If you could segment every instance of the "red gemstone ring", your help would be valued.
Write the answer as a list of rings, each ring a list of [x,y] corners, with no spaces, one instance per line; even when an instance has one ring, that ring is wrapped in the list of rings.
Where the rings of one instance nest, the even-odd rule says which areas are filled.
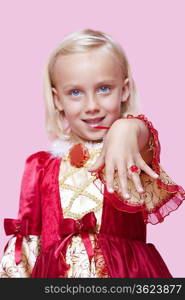
[[[133,174],[131,173],[136,173],[140,174],[141,173],[141,169],[137,166],[135,165],[133,165],[129,167],[128,170],[129,175]]]

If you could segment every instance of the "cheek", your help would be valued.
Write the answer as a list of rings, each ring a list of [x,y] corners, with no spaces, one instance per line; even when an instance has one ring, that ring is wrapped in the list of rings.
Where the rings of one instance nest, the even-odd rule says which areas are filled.
[[[105,110],[110,113],[116,113],[120,111],[121,107],[121,101],[117,99],[119,98],[112,98],[110,99],[108,100],[110,101],[105,102],[104,105],[103,104]]]
[[[71,103],[63,106],[64,108],[64,110],[66,118],[71,119],[78,115],[81,111],[81,107],[80,109],[79,105],[75,105],[75,103]]]

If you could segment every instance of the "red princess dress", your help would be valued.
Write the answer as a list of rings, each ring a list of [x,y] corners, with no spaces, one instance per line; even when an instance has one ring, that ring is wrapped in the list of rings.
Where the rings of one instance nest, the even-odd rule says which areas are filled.
[[[167,278],[172,277],[165,263],[154,245],[146,242],[146,223],[156,224],[163,221],[170,212],[176,210],[185,198],[185,190],[173,182],[160,165],[160,146],[157,132],[143,114],[138,117],[143,120],[150,130],[151,134],[149,151],[153,151],[153,160],[151,166],[159,175],[159,179],[154,179],[142,171],[140,175],[141,181],[145,191],[142,195],[137,192],[133,183],[128,178],[129,191],[132,199],[126,200],[121,197],[116,174],[115,175],[115,192],[111,194],[107,192],[103,169],[93,174],[88,171],[88,167],[94,163],[101,151],[103,143],[89,142],[85,143],[89,155],[81,166],[73,165],[71,161],[71,143],[61,139],[55,140],[50,150],[36,152],[27,158],[21,184],[20,203],[18,219],[4,219],[5,231],[7,235],[13,235],[7,244],[0,265],[0,277],[29,277],[52,278],[56,277],[79,278],[111,277],[116,278]]]

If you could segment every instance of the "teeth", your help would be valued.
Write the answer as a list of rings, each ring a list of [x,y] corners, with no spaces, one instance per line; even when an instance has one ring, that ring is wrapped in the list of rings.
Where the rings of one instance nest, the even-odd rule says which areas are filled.
[[[97,123],[88,123],[87,122],[88,126],[93,127],[95,127],[99,125],[100,123],[101,122]]]
[[[91,120],[87,120],[84,122],[92,124],[98,124],[101,120],[102,122],[103,118],[99,119]]]
[[[86,121],[86,123],[92,124],[96,124],[100,122],[101,121]]]

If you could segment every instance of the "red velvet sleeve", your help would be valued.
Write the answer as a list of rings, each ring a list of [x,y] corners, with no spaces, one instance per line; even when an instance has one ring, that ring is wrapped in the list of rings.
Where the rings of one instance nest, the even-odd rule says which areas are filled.
[[[131,199],[124,199],[119,191],[119,186],[117,178],[115,176],[115,188],[116,192],[112,194],[108,193],[106,188],[106,184],[104,178],[104,170],[100,170],[97,177],[100,178],[105,185],[104,195],[112,204],[116,209],[131,213],[137,212],[141,211],[143,215],[144,221],[146,223],[156,224],[163,221],[165,217],[178,208],[181,203],[185,200],[185,190],[180,186],[173,181],[167,174],[162,167],[160,163],[160,158],[161,146],[159,141],[158,132],[154,127],[152,123],[143,115],[134,116],[132,115],[128,115],[127,118],[135,118],[139,119],[145,123],[150,132],[150,148],[153,152],[153,157],[152,162],[150,166],[159,176],[157,179],[153,179],[143,171],[141,172],[140,177],[142,184],[144,188],[145,192],[144,194],[139,194],[136,189],[132,181],[128,178],[128,188],[131,195]]]
[[[41,195],[40,186],[44,170],[44,166],[49,156],[49,153],[44,151],[40,151],[29,156],[26,160],[23,174],[21,184],[19,206],[18,219],[4,219],[4,226],[6,235],[12,235],[16,236],[15,253],[15,260],[17,265],[21,260],[21,252],[23,236],[30,235],[41,235]]]

